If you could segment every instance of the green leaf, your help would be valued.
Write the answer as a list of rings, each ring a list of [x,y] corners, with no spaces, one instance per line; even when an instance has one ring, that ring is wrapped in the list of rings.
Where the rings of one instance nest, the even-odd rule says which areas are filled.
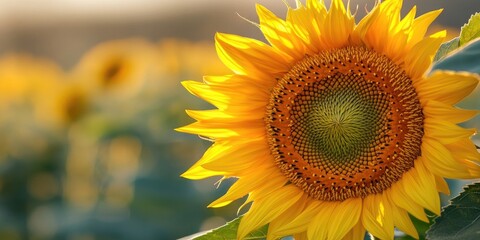
[[[470,17],[469,21],[462,27],[461,31],[460,36],[442,44],[438,50],[434,58],[434,63],[446,56],[451,52],[456,49],[480,37],[480,13],[476,13]]]
[[[434,62],[436,62],[447,55],[447,54],[451,52],[459,47],[459,37],[457,37],[455,38],[442,44],[438,50],[434,58]]]
[[[225,225],[215,229],[193,239],[196,240],[237,240],[237,231],[240,221],[241,217],[239,217],[226,224]],[[244,239],[249,240],[255,240],[266,239],[268,228],[268,224],[248,234]]]
[[[460,46],[464,45],[470,41],[480,37],[480,13],[477,12],[476,14],[472,15],[468,22],[462,28],[460,36],[459,45]]]
[[[427,239],[443,240],[456,239],[462,239],[467,240],[472,239],[480,239],[480,183],[477,183],[468,185],[461,194],[451,200],[451,204],[443,209],[441,215],[434,220],[434,223],[427,232]]]
[[[439,69],[445,70],[464,71],[480,74],[480,37],[475,40],[471,41],[465,46],[457,50],[453,53],[444,58],[434,64],[432,71]]]

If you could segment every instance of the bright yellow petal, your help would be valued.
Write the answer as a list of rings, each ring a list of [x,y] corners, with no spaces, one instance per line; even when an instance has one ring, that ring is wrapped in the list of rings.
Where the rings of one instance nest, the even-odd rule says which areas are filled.
[[[305,54],[313,54],[317,53],[321,50],[332,48],[322,40],[325,33],[321,32],[319,27],[324,23],[327,11],[322,1],[312,0],[308,0],[305,8],[304,6],[294,9],[289,7],[287,14],[287,22],[290,26],[294,33],[301,39],[302,39],[305,45]]]
[[[443,42],[446,35],[446,31],[441,31],[426,38],[420,41],[415,45],[414,45],[405,58],[405,70],[410,77],[414,80],[424,77],[424,76],[427,71],[431,66],[434,57],[438,49]]]
[[[355,21],[349,10],[347,11],[342,1],[340,0],[333,0],[330,7],[329,11],[325,19],[324,23],[319,26],[319,31],[323,34],[323,38],[327,44],[333,48],[338,48],[346,46],[353,31],[355,23]]]
[[[335,217],[335,209],[339,203],[337,202],[324,202],[323,206],[318,210],[317,214],[311,219],[309,219],[307,233],[308,239],[328,239],[328,225],[330,221]]]
[[[273,234],[283,236],[297,233],[306,232],[309,224],[315,216],[317,216],[321,210],[325,208],[326,204],[327,203],[319,201],[313,200],[308,203],[306,208],[301,214],[294,218],[288,223],[278,227]]]
[[[382,194],[376,194],[374,195],[368,195],[363,201],[363,205],[362,222],[368,232],[381,239],[393,239],[394,233],[394,226],[392,212],[392,208],[391,204],[387,198]]]
[[[342,240],[353,240],[364,239],[366,232],[366,230],[361,221],[358,221],[356,225],[344,236]]]
[[[359,22],[355,30],[355,36],[353,40],[355,42],[360,42],[380,53],[383,53],[393,60],[397,57],[394,55],[387,55],[394,52],[389,51],[388,47],[394,39],[393,28],[399,24],[400,18],[400,12],[402,4],[402,1],[386,1],[379,4],[363,19]]]
[[[428,100],[425,104],[423,110],[423,114],[424,112],[426,118],[441,119],[455,123],[460,123],[472,118],[480,112],[477,110],[467,110],[459,109],[447,104],[438,101],[432,100]]]
[[[430,171],[437,175],[442,176],[448,178],[462,178],[460,179],[478,178],[480,175],[480,166],[472,164],[470,166],[464,163],[462,164],[454,159],[451,153],[444,145],[437,141],[424,137],[422,145],[422,153],[423,159],[426,165]]]
[[[234,72],[240,75],[246,75],[258,73],[266,73],[274,78],[274,75],[281,75],[289,70],[289,65],[286,60],[271,47],[260,41],[235,35],[221,33],[217,33],[215,38],[217,53],[224,64]]]
[[[404,185],[402,181],[393,184],[390,189],[391,189],[390,193],[393,201],[397,206],[402,208],[409,212],[411,214],[418,219],[425,222],[429,222],[429,221],[425,213],[424,208],[411,198],[409,196],[406,192]]]
[[[435,10],[422,15],[415,19],[412,25],[411,31],[409,33],[409,37],[407,49],[411,49],[412,46],[416,44],[421,40],[422,40],[426,33],[428,28],[433,21],[439,16],[442,11],[443,10]]]
[[[227,95],[219,93],[213,90],[212,87],[200,82],[194,81],[183,81],[182,84],[191,94],[198,97],[203,99],[208,102],[220,109],[224,109],[228,107],[229,98]]]
[[[416,5],[410,11],[400,22],[396,23],[390,27],[390,31],[391,35],[390,39],[387,44],[385,51],[386,51],[386,55],[390,57],[394,62],[399,63],[403,62],[405,56],[408,51],[406,48],[408,46],[407,41],[408,43],[408,34],[411,30],[412,24],[413,24],[416,12]]]
[[[258,167],[266,164],[269,165],[273,165],[273,159],[270,155],[269,148],[264,139],[259,140],[227,142],[222,142],[220,146],[212,146],[202,158],[200,161],[206,162],[201,167],[214,171],[223,171],[227,172],[238,173],[246,170],[250,170],[253,166]]]
[[[307,236],[306,232],[301,232],[303,233],[298,233],[293,235],[294,239],[295,240],[308,240],[308,236]]]
[[[392,212],[392,216],[394,221],[394,225],[402,231],[416,239],[418,239],[419,238],[418,233],[409,216],[407,211],[392,204],[391,203]],[[386,195],[390,202],[393,203],[393,200],[391,195],[391,191],[389,191]]]
[[[362,211],[361,207],[362,205],[362,198],[354,198],[352,199],[348,199],[341,202],[336,206],[332,215],[332,218],[328,220],[328,225],[326,226],[328,233],[327,232],[328,239],[341,239],[350,232],[354,226],[358,224]]]
[[[437,191],[438,191],[447,195],[450,195],[450,190],[447,182],[446,182],[444,178],[436,175],[435,178],[435,182],[437,187]]]
[[[212,139],[225,139],[238,137],[245,136],[250,136],[253,138],[263,137],[265,133],[264,127],[260,124],[262,122],[255,121],[251,122],[246,122],[242,124],[213,124],[209,123],[197,122],[175,129],[176,131],[188,133],[195,134],[206,137]]]
[[[300,200],[294,205],[288,209],[286,211],[271,222],[268,227],[267,240],[273,239],[277,239],[283,237],[282,235],[276,235],[275,232],[282,226],[290,222],[296,217],[302,213],[305,209],[307,202],[308,195],[304,194]]]
[[[303,192],[295,186],[290,185],[281,188],[271,193],[269,198],[256,199],[247,213],[242,218],[238,228],[237,238],[242,239],[249,233],[254,230],[270,222],[292,206],[300,199],[303,194]]]
[[[294,34],[292,29],[289,27],[288,23],[274,15],[270,10],[259,4],[257,4],[257,12],[260,22],[259,26],[263,33],[265,37],[273,47],[277,49],[281,52],[285,53],[291,57],[290,61],[296,61],[304,57],[304,52],[305,46],[302,40],[298,38],[296,34]]]
[[[265,78],[261,75],[260,76],[254,75],[249,76],[237,75],[232,75],[212,76],[208,75],[203,77],[203,82],[208,85],[215,87],[214,89],[221,89],[228,90],[237,89],[240,87],[249,89],[253,88],[261,94],[269,94],[271,88],[276,84],[277,80],[273,79]]]
[[[429,76],[420,80],[414,81],[414,85],[421,101],[428,100],[433,100],[452,105],[457,103],[474,90],[479,81],[478,76],[469,73],[445,71],[436,71]]]
[[[449,150],[449,151],[453,153],[453,157],[458,161],[460,162],[463,160],[468,160],[480,163],[480,154],[477,149],[476,147],[470,139],[464,138],[459,141],[448,144],[446,146]]]
[[[426,118],[424,122],[424,134],[430,138],[434,139],[438,141],[443,144],[448,144],[470,138],[476,132],[475,129],[465,129],[457,125],[450,122],[431,118]]]
[[[222,171],[220,172],[219,172],[208,170],[198,165],[193,165],[193,166],[189,168],[186,172],[184,172],[181,176],[188,179],[196,180],[203,179],[214,176],[218,176],[227,174],[227,173]]]
[[[250,173],[240,177],[229,189],[226,194],[211,203],[208,207],[212,207],[215,208],[224,206],[229,204],[233,201],[243,197],[252,192],[263,192],[267,194],[280,188],[284,186],[287,181],[288,180],[278,173],[276,167],[262,167]]]
[[[423,207],[429,210],[437,215],[440,215],[440,201],[438,193],[436,190],[435,180],[434,176],[424,165],[423,160],[417,159],[415,163],[415,167],[411,169],[403,175],[402,179],[400,184],[404,186],[404,193],[412,199]]]

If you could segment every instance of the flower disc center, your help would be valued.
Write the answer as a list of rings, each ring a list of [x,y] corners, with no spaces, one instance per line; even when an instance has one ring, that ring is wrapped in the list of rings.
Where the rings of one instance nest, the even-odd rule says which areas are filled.
[[[296,65],[280,79],[272,92],[267,111],[266,119],[269,144],[277,164],[290,181],[298,186],[314,198],[329,201],[339,201],[354,197],[365,197],[369,194],[379,193],[388,188],[414,165],[414,161],[420,154],[420,145],[423,134],[423,118],[422,109],[411,80],[400,67],[384,56],[362,47],[350,47],[321,53],[314,56],[308,56]]]
[[[378,103],[387,101],[386,96],[381,94],[377,86],[373,83],[369,83],[358,76],[351,76],[337,73],[330,78],[306,86],[296,98],[292,108],[307,114],[292,114],[292,132],[296,137],[291,140],[296,149],[303,152],[302,157],[313,166],[321,164],[321,160],[326,161],[332,161],[340,164],[353,161],[358,158],[361,153],[367,151],[371,142],[375,140],[376,133],[382,120],[386,115],[387,111],[386,107],[375,103],[373,99]]]

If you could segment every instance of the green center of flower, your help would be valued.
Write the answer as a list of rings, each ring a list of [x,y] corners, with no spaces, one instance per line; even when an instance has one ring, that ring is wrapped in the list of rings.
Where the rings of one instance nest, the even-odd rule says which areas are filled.
[[[377,134],[388,111],[385,104],[380,104],[387,101],[386,95],[381,94],[378,88],[374,83],[370,83],[355,75],[350,76],[338,73],[331,77],[305,87],[297,97],[292,109],[305,114],[292,114],[292,134],[297,137],[292,139],[292,143],[306,161],[313,166],[320,166],[323,160],[339,164],[354,161],[360,157],[369,147],[376,138]]]
[[[291,182],[301,188],[313,198],[328,201],[340,201],[354,197],[364,197],[384,191],[401,178],[403,173],[413,167],[415,161],[420,155],[421,140],[423,136],[423,118],[422,109],[411,80],[400,67],[384,56],[362,47],[348,47],[305,57],[278,81],[272,92],[266,115],[266,124],[271,152],[278,166]]]

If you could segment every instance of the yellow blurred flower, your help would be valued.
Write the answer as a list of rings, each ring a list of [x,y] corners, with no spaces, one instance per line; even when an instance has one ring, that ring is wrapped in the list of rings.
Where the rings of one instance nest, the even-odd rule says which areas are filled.
[[[131,96],[137,93],[141,88],[148,73],[152,59],[153,47],[147,41],[140,39],[126,39],[101,43],[85,54],[73,71],[73,78],[80,81],[84,81],[90,84],[90,90],[101,97],[118,96],[122,97]]]
[[[28,55],[15,54],[3,56],[0,60],[0,109],[4,111],[13,104],[26,104],[47,89],[54,85],[63,78],[63,74],[60,68],[55,64],[47,60],[34,58]]]
[[[45,123],[52,124],[51,126],[64,127],[78,120],[86,114],[91,107],[91,93],[85,83],[75,81],[71,81],[68,79],[63,79],[63,81],[54,84],[38,98],[35,111],[38,118]]]

